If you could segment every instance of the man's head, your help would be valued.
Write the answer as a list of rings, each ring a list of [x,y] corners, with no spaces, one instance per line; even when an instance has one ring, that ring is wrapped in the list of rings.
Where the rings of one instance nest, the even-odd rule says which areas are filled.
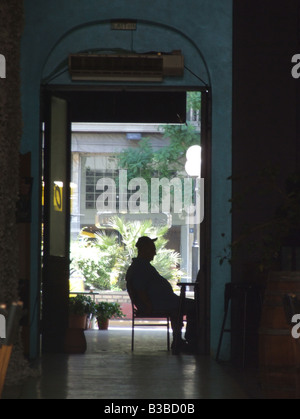
[[[137,250],[138,248],[138,257],[141,257],[146,259],[150,261],[153,260],[153,259],[156,254],[156,250],[155,243],[154,243],[157,239],[158,238],[152,239],[146,236],[141,236],[138,240],[136,244]]]

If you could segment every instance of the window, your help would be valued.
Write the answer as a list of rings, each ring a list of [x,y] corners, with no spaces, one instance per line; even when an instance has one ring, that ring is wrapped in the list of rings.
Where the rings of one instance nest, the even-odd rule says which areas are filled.
[[[115,179],[117,175],[117,171],[97,170],[93,170],[89,168],[86,168],[86,174],[85,179],[86,177],[85,198],[85,208],[88,209],[96,209],[96,205],[97,199],[101,192],[97,190],[97,183],[99,179],[103,178],[108,177],[112,179]]]

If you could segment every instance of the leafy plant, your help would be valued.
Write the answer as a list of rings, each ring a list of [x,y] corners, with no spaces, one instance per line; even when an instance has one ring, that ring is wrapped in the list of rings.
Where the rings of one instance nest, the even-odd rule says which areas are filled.
[[[187,106],[188,112],[191,108],[194,111],[200,112],[201,106],[201,92],[197,91],[190,91],[192,92],[187,92]]]
[[[174,286],[182,274],[179,268],[180,262],[180,255],[173,250],[165,248],[168,242],[165,236],[168,230],[168,226],[164,226],[157,228],[153,226],[151,220],[137,221],[132,222],[128,221],[124,221],[121,217],[112,217],[107,226],[115,232],[109,233],[105,231],[95,234],[94,240],[81,239],[71,245],[72,267],[83,274],[88,285],[92,285],[99,290],[126,290],[125,276],[132,259],[138,253],[135,245],[139,237],[146,235],[159,238],[156,242],[157,254],[152,263],[161,274]]]
[[[185,155],[188,148],[192,145],[199,144],[199,134],[196,130],[195,126],[191,124],[182,124],[180,125],[171,125],[161,126],[160,129],[163,133],[163,138],[166,142],[166,146],[158,150],[154,150],[151,145],[149,138],[144,138],[139,142],[138,147],[124,150],[116,156],[118,160],[119,168],[127,170],[127,176],[128,182],[133,179],[141,177],[147,182],[149,189],[151,185],[151,179],[154,177],[171,179],[175,177],[181,177],[185,172],[184,168],[186,159]]]
[[[95,308],[94,312],[96,317],[99,321],[104,321],[110,319],[114,317],[117,318],[122,318],[126,316],[122,312],[120,304],[115,302],[99,302],[97,303],[96,303],[94,308]]]
[[[85,315],[93,314],[94,310],[94,304],[90,296],[78,295],[77,296],[69,298],[69,312],[70,314],[81,315]]]
[[[132,222],[125,222],[122,217],[112,217],[108,224],[110,228],[118,232],[122,239],[117,249],[114,269],[117,280],[117,286],[122,289],[126,289],[125,276],[128,268],[132,261],[132,258],[138,254],[135,245],[139,237],[142,236],[156,237],[158,239],[155,243],[157,251],[157,254],[152,262],[156,269],[174,286],[182,273],[179,268],[180,260],[180,255],[173,250],[166,248],[168,240],[164,237],[168,230],[168,226],[154,227],[151,220],[138,221]],[[103,240],[103,234],[98,238]]]
[[[106,235],[101,242],[97,240],[93,242],[88,239],[82,238],[71,244],[71,259],[72,257],[71,267],[83,274],[87,286],[92,286],[100,290],[108,290],[112,289],[111,276],[115,262],[115,253],[118,246],[114,239]]]
[[[171,178],[175,175],[184,170],[185,158],[185,154],[188,148],[195,144],[199,144],[199,134],[194,124],[187,122],[184,124],[178,124],[160,125],[159,130],[163,135],[163,139],[166,145],[160,150],[154,150],[151,145],[149,138],[144,138],[139,142],[138,147],[134,148],[126,149],[116,156],[119,161],[119,167],[122,169],[127,169],[128,180],[139,177],[142,177],[149,183],[152,176],[157,175],[162,178]],[[190,112],[191,108],[194,112],[199,112],[201,107],[201,92],[187,92],[187,112]]]

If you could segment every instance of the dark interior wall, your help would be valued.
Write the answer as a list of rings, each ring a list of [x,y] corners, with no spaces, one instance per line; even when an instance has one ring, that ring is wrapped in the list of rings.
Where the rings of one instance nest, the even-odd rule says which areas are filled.
[[[233,125],[232,148],[232,173],[234,177],[246,175],[246,179],[233,181],[232,186],[233,203],[232,208],[232,240],[238,240],[241,236],[243,229],[246,225],[254,226],[269,219],[273,215],[278,203],[278,193],[265,193],[259,181],[254,188],[249,188],[259,171],[270,164],[279,169],[278,186],[283,187],[285,178],[299,167],[300,157],[299,134],[299,119],[300,79],[293,79],[291,72],[293,65],[291,61],[293,55],[300,52],[299,22],[300,18],[300,0],[290,0],[286,2],[275,0],[234,0],[233,17]],[[232,279],[234,283],[257,280],[260,286],[265,279],[264,275],[255,277],[256,267],[251,265],[252,254],[250,249],[245,248],[238,253],[239,257],[232,262]],[[241,325],[237,319],[241,319],[243,307],[240,299],[238,303],[233,304],[232,321],[232,330],[239,330]],[[240,360],[241,352],[240,333],[232,333],[232,358]],[[259,320],[256,302],[252,302],[249,314],[250,327],[254,327]],[[248,342],[246,358],[255,358],[257,354],[257,337]],[[242,197],[243,204],[241,212],[238,197]]]
[[[300,81],[293,78],[290,72],[293,66],[291,62],[292,56],[300,51],[299,23],[300,17],[300,0],[291,0],[287,2],[267,0],[234,0],[233,52],[233,128],[232,171],[234,176],[245,175],[252,177],[261,169],[271,164],[279,168],[279,182],[283,182],[289,173],[299,168],[300,156],[299,133],[299,115]],[[240,195],[245,199],[245,209],[241,214],[236,201],[233,205],[233,240],[239,237],[241,230],[246,223],[253,224],[265,219],[272,214],[277,203],[276,196],[261,194],[259,186],[255,191],[247,192],[248,181],[233,181],[233,197]],[[233,265],[233,281],[241,281],[244,273],[241,260]]]
[[[224,241],[221,233],[225,232],[227,237],[231,233],[231,218],[228,200],[231,193],[231,183],[226,181],[231,171],[231,113],[232,89],[232,0],[176,0],[168,1],[154,0],[150,2],[146,0],[115,1],[95,0],[84,1],[78,0],[46,0],[39,2],[24,0],[25,26],[23,32],[21,47],[21,90],[23,129],[20,150],[23,153],[31,152],[31,173],[33,178],[32,201],[30,284],[31,312],[30,357],[35,358],[39,344],[39,321],[35,303],[40,287],[40,264],[37,255],[40,255],[40,143],[40,97],[41,85],[48,84],[67,85],[73,88],[81,83],[72,82],[68,72],[60,66],[65,63],[69,53],[96,49],[101,51],[132,50],[139,52],[183,50],[185,64],[192,72],[185,70],[183,78],[166,78],[163,83],[147,85],[147,87],[182,88],[203,86],[202,80],[209,85],[212,98],[208,130],[211,140],[205,142],[212,148],[211,155],[207,152],[207,161],[211,159],[212,174],[204,177],[210,185],[212,209],[211,243],[209,247],[207,266],[208,278],[212,277],[211,288],[207,287],[206,293],[211,299],[211,316],[207,315],[207,326],[210,330],[212,352],[216,348],[223,315],[223,296],[224,284],[230,280],[230,267],[226,265],[220,266],[218,262],[218,256],[222,249]],[[110,20],[124,18],[137,20],[137,31],[111,31]],[[106,86],[106,82],[99,82],[96,87]],[[205,220],[209,225],[209,218],[205,215]],[[140,87],[142,82],[135,85]]]

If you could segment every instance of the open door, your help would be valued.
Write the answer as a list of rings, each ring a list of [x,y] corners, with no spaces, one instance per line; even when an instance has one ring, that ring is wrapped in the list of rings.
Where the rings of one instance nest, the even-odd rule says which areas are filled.
[[[44,231],[43,265],[42,276],[42,352],[62,352],[64,339],[68,318],[69,278],[69,251],[70,207],[70,124],[67,100],[50,94],[46,100],[45,126],[44,187],[44,217],[43,221]]]

